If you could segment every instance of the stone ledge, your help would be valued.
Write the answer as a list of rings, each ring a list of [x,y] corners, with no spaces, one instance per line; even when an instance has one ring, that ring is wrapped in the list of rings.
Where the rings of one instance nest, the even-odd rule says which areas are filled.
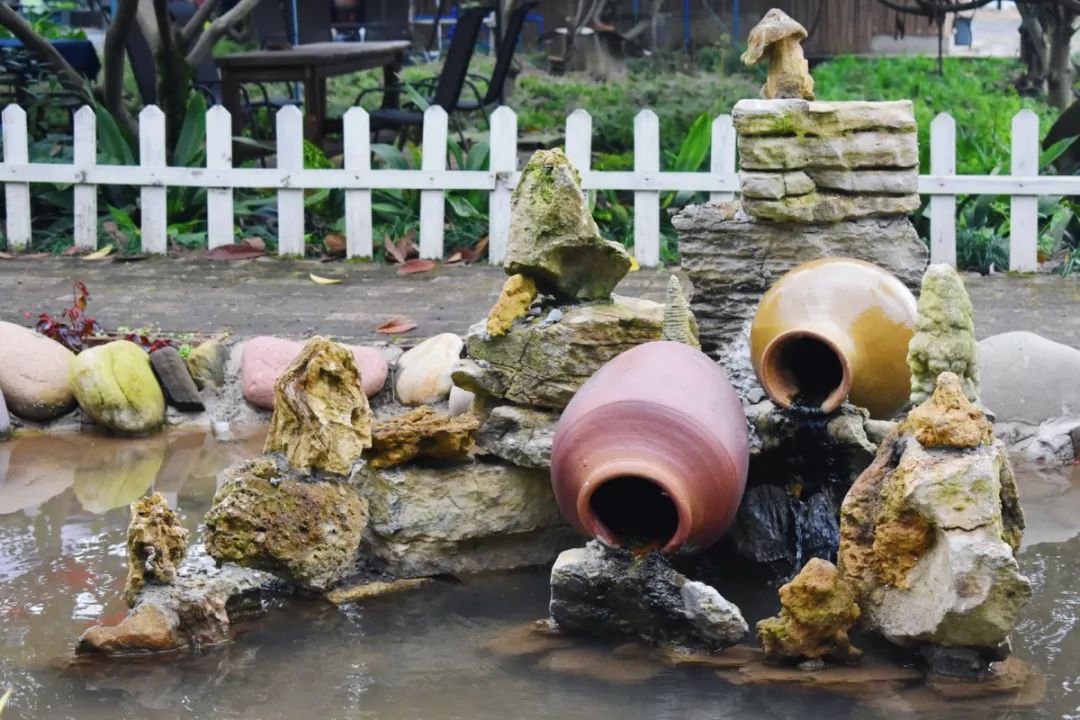
[[[735,104],[733,111],[733,119],[736,130],[742,136],[834,136],[850,133],[876,130],[897,133],[917,133],[911,100],[883,102],[829,102],[794,99],[744,99]]]

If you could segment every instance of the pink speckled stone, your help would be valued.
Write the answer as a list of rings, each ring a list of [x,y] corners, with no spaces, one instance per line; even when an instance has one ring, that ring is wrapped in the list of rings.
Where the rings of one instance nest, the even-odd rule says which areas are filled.
[[[305,343],[291,340],[266,336],[260,336],[247,341],[243,347],[240,372],[243,395],[248,402],[260,408],[273,409],[274,401],[274,383],[303,348]],[[388,365],[378,350],[361,346],[348,346],[351,350],[360,373],[362,388],[366,396],[371,397],[378,393],[384,385],[388,374]]]

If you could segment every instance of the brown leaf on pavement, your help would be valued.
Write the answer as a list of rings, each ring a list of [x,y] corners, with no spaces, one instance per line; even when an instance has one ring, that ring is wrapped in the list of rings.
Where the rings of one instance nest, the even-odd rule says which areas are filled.
[[[416,324],[407,318],[402,316],[398,316],[390,319],[375,329],[375,332],[383,334],[399,334],[404,333],[416,328]]]

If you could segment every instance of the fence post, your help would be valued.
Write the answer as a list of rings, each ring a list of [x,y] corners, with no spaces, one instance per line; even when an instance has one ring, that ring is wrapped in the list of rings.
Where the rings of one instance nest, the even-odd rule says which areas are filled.
[[[734,175],[736,171],[736,136],[731,115],[720,115],[713,121],[711,143],[711,160],[710,171],[715,175]],[[710,202],[726,202],[734,200],[735,194],[731,192],[714,192],[710,194]]]
[[[350,258],[359,257],[370,259],[373,255],[372,203],[370,190],[345,190],[345,218],[346,256]],[[367,112],[362,107],[352,107],[345,114],[343,120],[344,148],[344,168],[360,176],[370,177],[371,166],[370,133],[370,120]]]
[[[286,177],[284,189],[278,189],[278,233],[279,237],[278,252],[280,256],[304,256],[304,190],[287,188],[290,183],[290,178]],[[279,169],[292,170],[303,170],[303,115],[295,105],[287,105],[276,112],[276,135],[277,165]]]
[[[167,189],[163,186],[143,186],[140,193],[142,250],[147,253],[164,254],[167,250]],[[166,122],[164,112],[156,106],[151,105],[144,108],[139,115],[139,160],[142,167],[162,168],[166,166],[165,144],[166,140]],[[212,233],[213,223],[209,222],[209,226]]]
[[[1010,271],[1031,272],[1037,270],[1038,220],[1038,197],[1029,195],[1014,195],[1011,199],[1010,226]],[[1031,109],[1023,109],[1012,118],[1011,175],[1033,177],[1039,175],[1039,118]]]
[[[590,171],[591,163],[592,119],[588,112],[583,109],[577,109],[568,116],[566,126],[566,133],[565,150],[568,158],[581,175],[583,180]]]
[[[956,267],[956,195],[932,195],[930,201],[930,254],[932,263],[945,263]],[[955,122],[951,115],[943,112],[937,115],[931,123],[930,132],[930,171],[932,176],[950,176],[956,174],[956,157]]]
[[[86,174],[96,165],[96,117],[92,108],[84,104],[73,116],[73,165],[75,169],[77,181],[73,187],[73,246],[84,248],[97,248],[97,186],[85,183]]]
[[[444,190],[421,190],[420,219],[420,257],[427,259],[442,259],[443,253],[445,213]],[[448,120],[447,114],[443,108],[433,104],[425,111],[422,138],[422,170],[432,172],[444,171],[446,167]]]
[[[5,183],[6,230],[8,249],[17,251],[24,249],[31,241],[30,208],[29,183]],[[17,105],[10,104],[2,112],[4,163],[12,165],[28,163],[27,121],[25,111]]]
[[[206,112],[206,158],[207,168],[211,170],[227,170],[232,168],[232,145],[231,114],[223,105],[215,105]],[[235,220],[234,216],[233,191],[229,186],[207,189],[208,245],[210,249],[233,243]]]
[[[488,247],[489,263],[493,265],[502,265],[504,261],[510,230],[512,192],[509,186],[509,175],[517,169],[517,117],[512,109],[502,105],[492,113],[490,127],[490,169],[494,176],[494,188],[491,193],[489,203],[489,243]]]
[[[634,191],[634,254],[641,266],[648,267],[659,265],[660,256],[660,198],[659,191]],[[659,172],[659,125],[657,115],[650,109],[644,109],[635,117],[634,128],[634,168],[638,181],[647,176],[656,176]]]

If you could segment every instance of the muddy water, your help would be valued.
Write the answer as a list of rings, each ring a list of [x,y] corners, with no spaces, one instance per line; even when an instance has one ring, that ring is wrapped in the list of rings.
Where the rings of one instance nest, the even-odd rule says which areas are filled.
[[[546,614],[546,573],[543,569],[437,584],[409,594],[379,599],[343,610],[316,600],[282,600],[262,619],[242,625],[235,643],[194,655],[70,666],[75,637],[89,624],[121,618],[127,504],[150,489],[164,492],[193,532],[208,506],[221,468],[260,451],[258,435],[225,444],[200,434],[175,433],[144,440],[113,440],[91,436],[30,438],[0,444],[0,690],[14,688],[3,718],[377,718],[384,720],[427,718],[620,718],[837,718],[957,717],[962,707],[883,698],[871,687],[840,695],[787,686],[734,686],[705,670],[666,667],[635,659],[613,659],[611,654],[580,643],[542,658],[497,656],[485,647],[492,637]],[[969,717],[1080,717],[1080,473],[1042,472],[1030,467],[1019,472],[1029,528],[1020,562],[1037,587],[1014,639],[1016,655],[1037,665],[1046,678],[1046,696],[1036,711],[990,711],[978,704],[967,705]],[[751,621],[774,611],[773,594],[731,588]]]

